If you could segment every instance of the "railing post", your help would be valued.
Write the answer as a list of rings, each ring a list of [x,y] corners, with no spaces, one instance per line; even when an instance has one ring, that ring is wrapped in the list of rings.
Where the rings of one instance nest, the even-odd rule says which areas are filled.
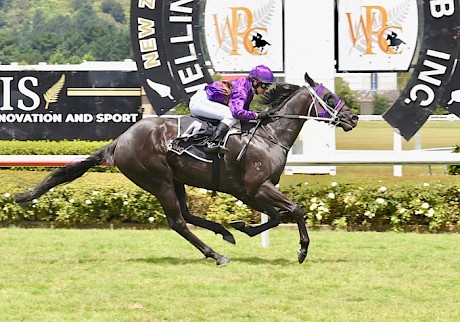
[[[422,145],[421,130],[418,130],[414,136],[414,149],[416,150],[420,150],[422,149]]]
[[[262,232],[261,235],[261,243],[262,247],[266,247],[265,248],[269,247],[269,233],[267,229],[266,231]],[[267,223],[268,221],[268,215],[264,214],[266,213],[261,213],[261,224]]]
[[[395,131],[393,133],[393,150],[394,152],[398,152],[402,151],[402,138],[400,134]],[[402,175],[402,165],[398,164],[393,166],[393,175],[397,177],[401,177]]]

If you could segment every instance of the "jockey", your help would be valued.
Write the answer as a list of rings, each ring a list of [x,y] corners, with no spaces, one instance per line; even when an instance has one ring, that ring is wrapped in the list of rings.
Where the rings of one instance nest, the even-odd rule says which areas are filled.
[[[206,86],[204,90],[199,90],[191,97],[189,107],[192,115],[197,116],[220,120],[218,127],[211,136],[205,148],[206,152],[217,152],[224,153],[229,150],[219,144],[230,127],[234,125],[239,120],[245,120],[262,119],[268,117],[268,111],[256,112],[250,110],[250,104],[253,98],[254,94],[258,95],[263,94],[270,84],[274,82],[274,76],[271,70],[267,66],[259,65],[252,69],[247,77],[243,77],[230,81],[216,81]]]

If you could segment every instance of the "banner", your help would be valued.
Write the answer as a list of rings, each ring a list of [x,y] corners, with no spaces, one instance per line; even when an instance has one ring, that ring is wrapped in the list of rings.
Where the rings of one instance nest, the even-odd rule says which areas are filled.
[[[200,31],[203,25],[201,18],[203,14],[205,1],[182,0],[178,1],[168,0],[163,1],[147,0],[131,1],[131,35],[133,50],[140,78],[141,83],[153,108],[158,115],[162,115],[183,100],[187,102],[192,94],[212,81],[206,66],[203,53],[203,42],[200,38]]]
[[[416,49],[419,24],[417,0],[363,0],[361,1],[339,1],[337,6],[338,18],[337,38],[338,54],[338,63],[337,70],[342,72],[359,71],[408,71]]]
[[[284,13],[282,0],[261,0],[257,1],[239,0],[208,0],[206,4],[205,17],[205,29],[207,49],[214,71],[223,73],[248,72],[255,66],[262,64],[269,66],[275,72],[284,72]],[[296,37],[301,35],[292,35]]]
[[[210,75],[215,72],[224,73],[246,73],[255,66],[262,64],[268,65],[275,72],[284,72],[283,0],[262,0],[258,1],[236,0],[166,0],[162,1],[148,0],[131,1],[131,35],[134,54],[140,77],[141,84],[146,92],[150,102],[157,114],[162,115],[182,101],[188,102],[191,95],[213,81]]]
[[[0,140],[54,140],[71,139],[94,140],[108,140],[116,137],[141,118],[139,108],[141,104],[141,93],[137,73],[133,71],[10,71],[0,71]]]
[[[438,105],[447,108],[449,112],[460,116],[460,73],[458,61],[460,57],[460,23],[459,2],[452,0],[445,0],[441,1],[423,1],[424,25],[420,54],[411,79],[401,95],[393,105],[383,116],[388,123],[395,128],[399,129],[401,135],[408,141],[420,129]]]

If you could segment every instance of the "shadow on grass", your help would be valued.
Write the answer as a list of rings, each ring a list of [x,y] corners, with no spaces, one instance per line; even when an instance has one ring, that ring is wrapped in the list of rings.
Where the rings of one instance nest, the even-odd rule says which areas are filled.
[[[112,258],[88,257],[83,258],[79,257],[65,258],[34,258],[33,262],[51,264],[62,262],[77,264],[104,262],[112,261],[119,262],[132,262],[145,263],[159,265],[173,265],[196,264],[212,263],[214,260],[210,258],[207,259],[203,257],[191,258],[186,258],[166,256],[162,257],[149,257],[127,258],[120,258],[116,259]],[[231,263],[242,263],[250,265],[271,265],[276,266],[299,265],[296,258],[289,259],[285,258],[273,258],[269,259],[265,258],[250,256],[252,257],[234,257],[230,258]],[[352,262],[348,259],[344,258],[325,258],[316,257],[312,258],[307,258],[302,265],[315,264],[340,263],[347,263]]]
[[[282,266],[287,265],[307,265],[313,263],[317,264],[326,263],[333,263],[350,262],[349,260],[341,258],[332,259],[330,258],[314,258],[310,259],[308,258],[301,264],[299,264],[297,259],[294,257],[291,259],[282,258],[274,259],[268,259],[256,257],[247,257],[243,258],[231,258],[236,262],[241,262],[258,265],[260,264],[267,265],[278,265]]]
[[[161,265],[164,264],[192,264],[210,262],[214,260],[210,259],[200,258],[193,259],[187,258],[165,257],[150,257],[148,258],[144,258],[130,259],[129,261],[149,263],[150,264],[157,264]],[[289,265],[296,264],[297,261],[280,258],[276,259],[268,259],[256,257],[235,257],[230,259],[232,263],[243,263],[253,265]]]
[[[342,258],[320,258],[316,257],[318,258],[306,259],[306,262],[314,263],[318,264],[325,263],[348,263],[353,262],[348,259]]]
[[[239,256],[241,257],[229,257],[231,263],[242,263],[252,265],[271,265],[275,266],[296,265],[300,265],[296,257],[288,258],[265,258],[254,256],[249,256],[245,257]],[[209,262],[213,262],[214,260],[210,258],[207,259],[203,257],[193,258],[186,258],[166,256],[164,257],[150,257],[134,258],[128,259],[128,261],[149,263],[152,264],[193,264]],[[307,258],[302,265],[315,264],[345,263],[349,263],[355,261],[344,257],[322,257],[312,256]]]

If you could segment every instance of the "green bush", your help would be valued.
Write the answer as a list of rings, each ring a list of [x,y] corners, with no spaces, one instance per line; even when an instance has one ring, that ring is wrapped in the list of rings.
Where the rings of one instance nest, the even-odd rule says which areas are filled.
[[[304,209],[306,222],[309,226],[330,225],[339,229],[352,228],[356,226],[366,229],[381,229],[402,230],[409,225],[421,225],[434,232],[454,226],[460,227],[460,187],[456,185],[432,184],[426,183],[420,186],[365,186],[343,185],[333,182],[331,186],[313,188],[302,184],[282,189],[285,194]],[[23,222],[48,222],[57,227],[78,227],[82,225],[113,224],[141,224],[147,227],[162,227],[168,225],[159,202],[150,194],[138,188],[107,188],[94,190],[58,187],[39,198],[22,207],[14,202],[10,193],[0,192],[0,224],[15,224]],[[225,225],[234,220],[242,220],[250,224],[258,223],[261,216],[233,197],[219,192],[216,197],[212,197],[210,192],[203,189],[188,188],[188,202],[191,213]],[[283,222],[293,222],[292,218],[283,215]]]
[[[368,229],[386,227],[393,230],[400,230],[409,225],[423,225],[433,232],[453,226],[460,226],[460,186],[440,183],[433,184],[379,187],[372,185],[345,185],[334,183],[327,187],[311,187],[307,185],[300,185],[282,188],[282,192],[301,206],[305,213],[305,219],[308,225],[329,225],[342,229],[357,226]],[[0,187],[0,224],[16,224],[23,221],[49,222],[55,226],[74,227],[81,225],[108,224],[140,224],[149,227],[167,226],[166,219],[159,203],[152,195],[136,187],[113,187],[90,191],[83,186],[77,188],[59,187],[23,207],[13,203],[11,188],[7,184]],[[188,202],[191,213],[225,225],[233,220],[242,220],[249,224],[259,222],[261,216],[230,195],[222,194],[212,197],[210,192],[202,189],[188,188]],[[90,154],[109,142],[75,141],[16,141],[0,141],[0,154]],[[449,174],[459,174],[459,166],[450,166]],[[98,167],[98,171],[119,171],[111,167]],[[283,222],[294,222],[294,219],[284,215]]]
[[[119,193],[121,189],[109,188],[102,190],[85,190],[57,188],[23,206],[14,203],[10,193],[5,193],[0,196],[0,222],[12,224],[24,221],[52,222],[57,227],[74,227],[80,225],[109,224],[136,223],[144,224],[148,223],[156,227],[165,225],[166,221],[160,205],[155,197],[141,190],[135,189]]]
[[[381,115],[385,113],[388,109],[390,105],[388,99],[383,95],[375,94],[373,97],[372,104],[374,108],[374,110],[373,114],[376,115]]]
[[[95,141],[73,140],[51,141],[47,140],[35,141],[2,140],[1,140],[0,143],[0,155],[85,155],[90,154],[96,150],[109,143],[111,141]]]
[[[448,174],[451,175],[460,175],[460,165],[449,165],[448,168]],[[456,147],[453,152],[456,153],[460,153],[460,146],[456,146]]]
[[[394,186],[390,187],[362,186],[340,185],[333,182],[331,187],[315,188],[315,189],[300,185],[286,189],[282,192],[288,195],[296,202],[301,205],[306,212],[306,220],[308,225],[321,225],[326,224],[341,228],[356,226],[372,229],[386,227],[393,230],[400,230],[409,225],[418,225],[427,226],[430,231],[437,231],[448,227],[460,225],[460,217],[459,213],[460,205],[460,187],[440,184],[432,185],[426,183],[421,186]]]

